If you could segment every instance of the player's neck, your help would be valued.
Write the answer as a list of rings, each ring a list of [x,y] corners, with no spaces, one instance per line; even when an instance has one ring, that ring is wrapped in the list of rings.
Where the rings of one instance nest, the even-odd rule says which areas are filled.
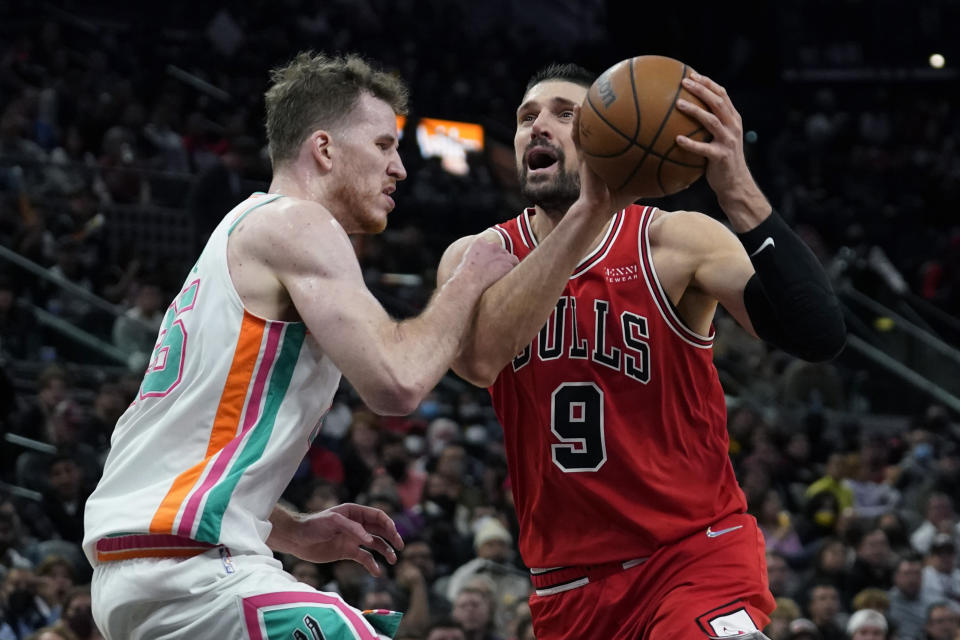
[[[326,209],[349,234],[359,233],[353,220],[343,211],[333,193],[335,185],[312,172],[307,171],[303,172],[299,171],[294,167],[286,167],[275,172],[268,190],[270,194],[276,194],[320,204]]]

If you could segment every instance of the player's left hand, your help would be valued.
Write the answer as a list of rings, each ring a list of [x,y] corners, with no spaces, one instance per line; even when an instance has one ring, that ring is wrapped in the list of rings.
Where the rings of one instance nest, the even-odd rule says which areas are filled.
[[[396,550],[402,549],[404,544],[392,520],[380,509],[349,503],[345,503],[305,517],[300,521],[300,547],[295,555],[305,560],[316,562],[330,562],[343,559],[353,560],[364,566],[371,575],[380,576],[382,570],[368,549],[377,550],[391,565],[397,562]]]
[[[677,108],[703,125],[713,138],[708,142],[696,141],[680,134],[675,140],[680,147],[707,158],[706,177],[711,187],[717,195],[722,205],[725,199],[735,197],[738,192],[745,189],[759,190],[748,169],[744,153],[742,119],[724,88],[709,78],[693,72],[690,77],[683,79],[683,86],[706,105],[706,109],[686,100],[678,99]]]

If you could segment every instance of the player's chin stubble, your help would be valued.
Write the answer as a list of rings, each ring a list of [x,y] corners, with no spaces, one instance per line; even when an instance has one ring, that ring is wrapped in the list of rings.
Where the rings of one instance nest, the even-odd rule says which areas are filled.
[[[528,174],[528,170],[526,166],[521,167],[520,176],[521,194],[526,201],[534,204],[548,211],[566,211],[579,196],[580,190],[580,182],[578,173],[567,171],[563,164],[563,158],[558,158],[560,167],[555,175],[546,180],[532,182]]]

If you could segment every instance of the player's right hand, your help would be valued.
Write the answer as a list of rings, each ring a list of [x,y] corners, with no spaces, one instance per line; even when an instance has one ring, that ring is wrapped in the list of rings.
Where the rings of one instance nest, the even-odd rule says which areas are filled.
[[[580,107],[576,106],[571,132],[574,143],[578,151],[580,187],[580,195],[574,206],[583,207],[596,214],[609,218],[617,211],[630,204],[633,200],[610,190],[604,181],[587,165],[580,147],[579,134]]]
[[[497,243],[492,242],[482,237],[478,237],[469,245],[452,277],[479,288],[479,292],[483,291],[505,275],[518,263],[517,257],[505,250]]]

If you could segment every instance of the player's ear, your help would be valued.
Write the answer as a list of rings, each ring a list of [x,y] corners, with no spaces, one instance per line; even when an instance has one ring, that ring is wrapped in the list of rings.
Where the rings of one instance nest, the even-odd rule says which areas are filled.
[[[309,138],[310,151],[314,159],[323,171],[329,171],[332,166],[334,152],[331,133],[322,129],[313,132]]]

